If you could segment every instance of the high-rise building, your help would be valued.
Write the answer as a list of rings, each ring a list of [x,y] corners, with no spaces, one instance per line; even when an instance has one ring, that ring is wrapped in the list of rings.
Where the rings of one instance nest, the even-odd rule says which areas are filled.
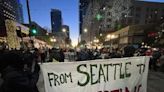
[[[112,4],[112,8],[107,11],[104,12],[109,15],[104,18],[104,21],[108,21],[107,22],[103,24],[108,28],[111,28],[115,30],[119,30],[121,28],[125,27],[129,25],[148,24],[153,23],[157,23],[164,19],[164,3],[156,2],[143,1],[135,0],[114,0],[114,3]],[[120,4],[118,3],[119,1],[120,3]]]
[[[20,19],[18,18],[20,18],[19,13],[18,7],[20,3],[18,0],[0,0],[0,36],[5,36],[6,35],[5,22],[6,19],[15,20],[13,21],[19,22]]]
[[[83,22],[82,23],[82,30],[86,30],[85,31],[81,31],[80,37],[81,35],[81,41],[85,41],[88,43],[93,41],[95,37],[101,34],[99,33],[104,33],[116,31],[127,26],[132,25],[149,24],[154,23],[158,23],[162,21],[160,20],[164,20],[164,3],[157,2],[153,2],[136,0],[95,0],[91,0],[88,5],[85,16],[82,17]]]
[[[79,31],[80,31],[79,34],[83,33],[82,32],[82,30],[83,18],[85,17],[86,13],[89,3],[90,0],[79,0],[79,22],[80,20],[79,28],[80,26]]]
[[[17,21],[20,23],[24,23],[23,12],[23,7],[19,0],[18,0],[18,4],[17,8],[18,12]]]
[[[84,41],[88,43],[92,43],[92,42],[95,38],[99,32],[99,29],[100,21],[96,19],[97,15],[100,13],[99,10],[101,8],[100,3],[105,0],[103,0],[99,1],[101,0],[90,0],[89,4],[88,5],[87,9],[85,13],[85,17],[84,15],[83,17],[82,21],[83,19],[81,33],[80,35],[81,37],[80,41]]]
[[[61,32],[62,24],[62,14],[60,10],[56,9],[52,9],[51,12],[51,23],[52,29],[52,33],[59,32]]]
[[[62,36],[64,37],[65,36],[64,40],[65,44],[66,45],[70,45],[71,43],[70,34],[70,30],[68,25],[62,25],[62,30],[63,32],[61,33],[65,33],[67,34]]]

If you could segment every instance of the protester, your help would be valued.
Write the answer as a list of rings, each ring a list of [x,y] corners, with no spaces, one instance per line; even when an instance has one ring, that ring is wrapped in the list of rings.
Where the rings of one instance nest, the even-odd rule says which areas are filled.
[[[62,49],[60,49],[59,54],[60,55],[59,58],[59,62],[64,62],[65,57],[64,53]]]
[[[149,48],[150,49],[146,50],[145,55],[148,56],[152,56],[152,52],[153,53],[151,49]]]
[[[75,61],[76,59],[76,54],[75,50],[71,49],[68,51],[67,57],[68,55],[68,60],[71,61]]]
[[[36,86],[37,81],[39,77],[39,66],[35,60],[35,59],[34,55],[30,52],[27,52],[23,53],[20,51],[12,50],[14,51],[10,51],[3,53],[2,57],[0,59],[1,62],[8,62],[1,68],[1,72],[0,70],[3,81],[3,82],[0,88],[0,92],[38,92],[38,90]],[[34,63],[35,61],[35,65]]]
[[[118,47],[117,49],[113,49],[111,53],[110,54],[110,58],[121,58],[122,56],[121,51],[119,51]]]
[[[34,50],[34,56],[37,62],[41,62],[41,57],[40,52],[36,47]]]
[[[123,57],[130,57],[134,56],[135,50],[135,48],[133,46],[129,45],[124,48],[124,53]]]
[[[50,50],[50,62],[53,62],[54,60],[60,62],[58,61],[62,61],[61,60],[60,50],[55,48],[52,48],[52,50]]]
[[[160,64],[160,69],[159,70],[163,72],[164,72],[164,51],[162,52],[160,53],[162,53],[160,59],[159,58]]]
[[[40,52],[41,62],[45,62],[46,58],[46,54],[45,49],[41,48],[40,47]]]
[[[1,49],[0,52],[0,75],[1,79],[0,80],[2,80],[4,81],[0,83],[0,92],[38,92],[38,90],[36,86],[37,80],[38,82],[40,68],[38,64],[38,63],[42,62],[40,63],[52,62],[56,60],[57,61],[62,63],[65,59],[65,55],[63,50],[61,49],[55,49],[55,48],[44,51],[41,52],[39,49],[35,48],[36,49],[21,50],[10,50],[12,51]],[[114,58],[121,58],[122,56],[127,57],[132,57],[134,54],[136,52],[134,47],[129,45],[124,48],[124,55],[119,48],[115,49],[113,49],[112,48],[111,53],[108,48],[104,48],[101,50],[95,49],[87,49],[87,48],[79,50],[76,53],[73,49],[71,50],[70,51],[70,55],[72,52],[73,59],[70,60],[75,61],[75,57],[77,57],[77,61],[84,61],[96,59],[102,59],[102,57],[99,57],[104,55],[104,59],[109,58],[107,57]],[[140,51],[140,47],[137,51],[138,53],[136,54],[141,55],[153,56],[152,57],[150,63],[150,69],[153,68],[156,72],[158,67],[157,65],[159,61],[160,63],[160,70],[163,71],[164,69],[164,55],[158,50],[153,52],[149,49],[144,51],[145,50]]]
[[[158,65],[157,67],[157,63],[159,63],[159,59],[161,56],[161,54],[159,50],[155,50],[152,55],[152,58],[150,60],[150,64],[149,69],[152,69],[153,67],[154,71],[157,71]]]
[[[90,48],[87,52],[88,54],[88,58],[89,60],[93,60],[94,59],[93,52]]]

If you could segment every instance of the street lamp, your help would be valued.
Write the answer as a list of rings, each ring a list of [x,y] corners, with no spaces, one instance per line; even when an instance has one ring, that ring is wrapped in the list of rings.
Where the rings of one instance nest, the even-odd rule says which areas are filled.
[[[97,38],[93,40],[94,44],[95,47],[96,45],[96,49],[99,43],[99,38],[98,40]]]
[[[100,35],[101,36],[103,36],[101,32]]]
[[[48,36],[49,34],[47,31],[46,35]]]
[[[111,40],[117,37],[114,35],[108,34],[107,37],[107,41],[110,41],[110,47],[112,50],[112,41]]]
[[[106,9],[106,7],[103,7],[104,12]]]
[[[62,28],[62,32],[65,33],[66,33],[67,37],[68,36],[66,32],[67,32],[67,29],[66,28]],[[64,46],[66,49],[66,40],[63,40]],[[66,39],[66,38],[65,37],[65,39]]]
[[[56,39],[55,38],[51,38],[50,41],[52,42],[56,42]]]
[[[117,36],[113,35],[108,34],[107,37],[109,40],[116,38],[116,37]]]
[[[64,32],[68,31],[64,28],[62,30],[62,32],[66,33]]]
[[[110,33],[109,35],[108,33],[107,38],[110,39],[111,37]]]
[[[115,35],[111,35],[111,39],[114,39],[115,37]]]
[[[87,33],[88,31],[88,29],[86,28],[84,28],[84,33]]]
[[[94,42],[97,43],[99,42],[99,39],[95,39]]]
[[[54,43],[54,47],[55,45],[56,40],[57,41],[53,35],[51,39],[50,37],[50,41]]]

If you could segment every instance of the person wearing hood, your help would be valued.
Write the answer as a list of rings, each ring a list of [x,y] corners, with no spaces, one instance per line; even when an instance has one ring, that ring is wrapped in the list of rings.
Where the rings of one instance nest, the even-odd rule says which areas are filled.
[[[129,45],[124,48],[124,53],[123,57],[133,57],[135,52],[135,48],[133,46]]]

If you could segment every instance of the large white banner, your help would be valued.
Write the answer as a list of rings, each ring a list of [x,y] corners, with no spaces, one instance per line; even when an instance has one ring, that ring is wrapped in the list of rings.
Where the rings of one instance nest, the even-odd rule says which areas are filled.
[[[42,63],[41,68],[43,75],[45,92],[147,92],[147,85],[148,65],[149,57],[133,57],[131,58],[124,58],[116,59],[102,60],[86,61],[76,62],[56,63],[49,63],[43,64]]]

